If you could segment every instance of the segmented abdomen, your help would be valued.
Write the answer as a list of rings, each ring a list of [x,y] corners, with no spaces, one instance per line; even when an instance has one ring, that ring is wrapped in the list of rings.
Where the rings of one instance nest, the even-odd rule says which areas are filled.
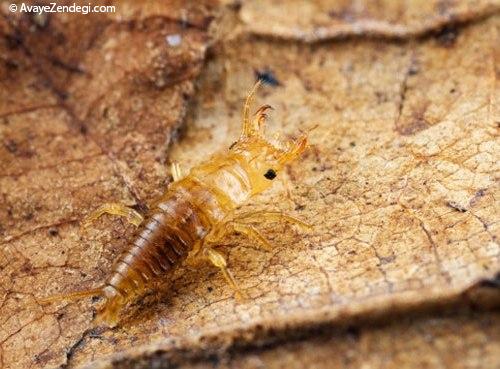
[[[212,191],[194,183],[188,190],[183,186],[167,192],[153,207],[137,231],[130,246],[118,258],[106,283],[105,292],[108,299],[118,295],[125,299],[141,293],[147,284],[175,268],[185,259],[196,243],[201,241],[212,227],[212,216],[206,213],[216,211],[217,206],[205,207],[213,196]],[[205,205],[201,207],[200,200],[205,201]]]

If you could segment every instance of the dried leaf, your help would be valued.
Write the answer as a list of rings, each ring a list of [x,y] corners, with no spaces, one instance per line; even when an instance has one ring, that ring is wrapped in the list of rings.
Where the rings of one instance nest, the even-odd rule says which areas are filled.
[[[77,223],[86,212],[103,202],[120,200],[140,206],[145,199],[160,192],[167,182],[165,157],[166,150],[183,119],[188,101],[193,93],[193,81],[199,72],[209,40],[207,28],[214,15],[209,1],[192,3],[188,18],[180,14],[187,5],[179,2],[162,6],[152,3],[133,10],[135,2],[118,6],[125,14],[87,16],[82,14],[50,14],[34,15],[19,13],[1,16],[0,63],[0,233],[2,240],[0,251],[0,344],[1,367],[13,368],[62,364],[66,361],[65,350],[81,337],[92,311],[67,315],[56,307],[42,308],[34,299],[62,288],[77,288],[103,277],[109,266],[103,253],[111,259],[116,249],[96,249],[81,238]]]
[[[420,0],[410,1],[401,1],[385,0],[381,1],[319,0],[308,1],[300,0],[275,0],[271,1],[257,0],[244,2],[241,11],[241,19],[245,22],[247,31],[257,35],[312,42],[355,35],[379,36],[393,38],[404,38],[412,36],[418,36],[430,31],[438,29],[451,23],[465,22],[500,10],[500,5],[497,0],[463,1]]]
[[[49,44],[53,38],[29,34],[29,19],[0,21],[3,37],[0,77],[0,171],[0,222],[3,241],[0,250],[0,358],[5,368],[65,365],[75,367],[100,359],[100,366],[132,367],[153,362],[155,352],[173,352],[178,347],[202,353],[208,339],[216,339],[219,348],[274,335],[289,328],[334,323],[361,317],[366,319],[461,299],[464,291],[500,270],[498,236],[498,144],[496,137],[499,120],[497,74],[499,17],[493,17],[455,30],[452,38],[433,37],[398,43],[375,40],[352,40],[314,45],[283,43],[262,39],[222,39],[203,71],[198,92],[188,114],[186,134],[168,155],[187,168],[206,158],[212,151],[226,149],[239,134],[241,104],[257,73],[267,81],[257,100],[274,106],[269,130],[293,135],[318,125],[310,134],[312,149],[284,174],[292,181],[292,200],[287,199],[281,185],[254,200],[247,208],[283,209],[316,224],[309,235],[284,225],[258,225],[276,247],[270,254],[253,247],[250,241],[236,235],[224,243],[231,269],[252,300],[239,304],[216,270],[207,265],[196,269],[181,267],[161,294],[147,296],[135,305],[117,329],[92,329],[92,301],[39,306],[36,297],[97,285],[105,277],[115,256],[125,248],[132,229],[105,217],[86,235],[79,233],[77,220],[101,202],[127,200],[134,205],[150,201],[169,182],[163,156],[172,131],[183,119],[186,100],[192,93],[192,80],[199,71],[208,40],[203,19],[197,26],[184,28],[167,16],[151,19],[150,12],[130,5],[126,21],[81,19],[100,29],[83,47],[37,47],[37,37]],[[369,334],[374,349],[386,354],[392,333],[414,343],[422,339],[420,322]],[[180,34],[186,43],[178,53],[159,41],[169,34]],[[57,18],[48,24],[73,41],[73,30]],[[454,319],[471,327],[470,341],[476,346],[478,321],[461,317]],[[105,358],[123,350],[124,362]],[[49,61],[51,56],[72,68],[61,68]],[[455,343],[453,328],[442,335]],[[425,344],[409,352],[419,354],[428,350]],[[326,351],[320,343],[312,343],[315,352]],[[440,353],[429,353],[429,361],[443,357]],[[480,340],[495,336],[490,330]],[[210,19],[211,11],[199,10]]]
[[[234,369],[273,368],[330,368],[334,367],[351,368],[409,368],[432,367],[461,368],[495,368],[500,364],[500,353],[498,327],[500,321],[497,313],[479,313],[463,312],[443,315],[432,315],[427,319],[403,317],[383,326],[374,325],[334,327],[317,327],[296,337],[288,336],[282,340],[255,347],[240,346],[236,345],[230,347],[231,354],[220,358],[216,350],[187,343],[166,345],[141,353],[140,357],[134,355],[116,358],[113,362],[105,361],[91,367],[97,369],[150,367],[169,367],[164,364],[186,368],[230,368]]]

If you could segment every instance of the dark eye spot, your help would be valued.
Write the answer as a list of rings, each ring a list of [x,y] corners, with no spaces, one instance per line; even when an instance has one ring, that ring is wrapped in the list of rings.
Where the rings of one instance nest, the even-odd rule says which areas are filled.
[[[229,151],[230,150],[237,144],[237,141],[233,142],[229,147]]]
[[[265,172],[264,177],[270,180],[272,180],[277,176],[276,171],[272,169],[268,169],[266,173]]]

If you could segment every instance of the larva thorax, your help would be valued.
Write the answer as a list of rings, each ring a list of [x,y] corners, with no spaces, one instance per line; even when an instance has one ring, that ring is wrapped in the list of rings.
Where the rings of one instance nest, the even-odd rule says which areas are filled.
[[[172,270],[185,259],[196,243],[202,240],[212,227],[214,216],[218,216],[219,210],[214,206],[212,213],[202,206],[202,201],[206,200],[213,204],[212,196],[207,190],[203,190],[198,183],[186,179],[183,186],[179,186],[166,192],[151,208],[140,227],[136,231],[131,243],[118,259],[107,282],[106,298],[110,299],[116,296],[126,299],[133,295],[140,294],[144,288],[157,278]]]

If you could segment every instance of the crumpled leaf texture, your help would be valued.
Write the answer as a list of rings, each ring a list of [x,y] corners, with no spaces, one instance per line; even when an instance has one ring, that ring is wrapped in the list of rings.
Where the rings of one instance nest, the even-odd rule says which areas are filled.
[[[134,357],[133,353],[129,356],[118,357],[112,362],[100,362],[88,367],[93,369],[122,368],[173,367],[192,368],[196,369],[217,367],[222,369],[287,368],[293,369],[312,368],[322,369],[335,367],[350,368],[418,368],[422,367],[445,368],[492,368],[498,366],[500,349],[498,328],[499,320],[498,313],[478,313],[465,312],[432,315],[427,319],[420,319],[413,317],[405,317],[382,326],[368,326],[317,330],[307,338],[289,338],[280,343],[268,343],[262,346],[246,347],[231,347],[231,354],[219,358],[215,352],[211,352],[205,347],[201,350],[186,349],[190,346],[164,346],[160,349],[142,352],[142,357]]]
[[[450,24],[469,21],[492,13],[500,9],[500,3],[495,0],[476,0],[454,1],[428,0],[397,1],[389,0],[375,1],[329,0],[271,0],[244,1],[240,16],[247,26],[246,31],[261,36],[312,42],[356,35],[362,35],[392,38],[405,38],[418,36]]]
[[[83,287],[105,276],[116,248],[95,249],[101,235],[94,234],[94,247],[82,240],[77,222],[91,209],[106,201],[122,201],[142,207],[142,200],[159,193],[168,181],[165,152],[184,117],[187,103],[193,93],[193,80],[200,71],[208,41],[207,28],[214,14],[211,2],[172,2],[160,6],[154,2],[138,7],[135,1],[120,3],[114,15],[41,14],[1,14],[0,65],[0,202],[0,233],[2,241],[0,252],[0,367],[11,368],[52,366],[62,364],[67,360],[65,350],[74,344],[86,329],[84,321],[92,315],[89,309],[75,310],[69,315],[56,307],[41,308],[35,298],[59,290]],[[117,229],[104,235],[117,239],[124,230]],[[181,40],[176,43],[169,42],[169,35]],[[145,185],[136,186],[138,180]]]
[[[496,137],[499,122],[497,74],[499,18],[494,17],[454,30],[444,39],[436,37],[401,43],[362,39],[315,45],[280,43],[274,40],[247,38],[221,40],[205,68],[187,118],[186,133],[168,155],[187,168],[206,158],[212,151],[226,149],[239,134],[241,103],[258,72],[274,78],[258,93],[258,102],[275,106],[268,129],[290,135],[317,126],[310,134],[312,149],[285,174],[293,184],[291,200],[286,198],[282,184],[254,200],[247,208],[282,209],[316,224],[309,235],[282,225],[258,225],[275,246],[270,254],[256,248],[247,240],[236,235],[224,243],[231,269],[252,300],[239,304],[216,270],[207,265],[196,269],[181,267],[161,294],[148,296],[135,305],[117,330],[92,330],[92,301],[39,306],[36,297],[97,285],[106,275],[114,258],[126,245],[132,230],[119,220],[104,217],[86,234],[79,233],[78,219],[104,201],[127,201],[138,206],[151,200],[168,182],[164,151],[184,115],[194,79],[199,72],[208,40],[206,26],[213,10],[202,7],[199,23],[187,28],[166,16],[152,19],[130,11],[137,20],[96,19],[85,47],[64,53],[78,36],[57,17],[37,35],[26,32],[33,20],[0,18],[2,32],[0,84],[1,192],[0,223],[3,241],[0,251],[0,358],[4,368],[78,366],[137,346],[187,339],[203,343],[203,337],[218,336],[232,338],[309,322],[338,321],[350,316],[366,316],[454,298],[479,281],[492,276],[499,270],[498,219],[498,141]],[[63,32],[69,44],[44,48],[37,45],[38,36],[51,44],[46,30]],[[164,36],[171,33],[182,33],[181,49],[167,47]]]

